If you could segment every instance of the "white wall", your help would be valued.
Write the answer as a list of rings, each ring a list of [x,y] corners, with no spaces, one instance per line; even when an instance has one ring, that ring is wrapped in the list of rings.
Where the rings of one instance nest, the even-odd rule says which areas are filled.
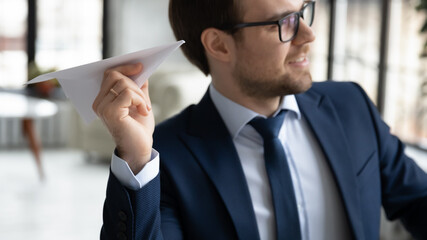
[[[112,56],[135,51],[171,42],[176,41],[170,26],[168,18],[168,6],[169,0],[122,0],[120,1],[110,1],[110,20],[111,30],[109,34],[112,44]],[[177,51],[162,64],[161,69],[170,68],[176,68],[178,64],[180,68],[184,67],[192,69],[192,66],[183,55],[181,51]]]
[[[110,30],[109,35],[112,47],[111,54],[114,56],[176,41],[169,23],[168,14],[168,10],[169,0],[124,0],[120,1],[110,1]],[[205,92],[210,81],[209,77],[204,76],[204,74],[190,63],[184,56],[181,49],[173,53],[156,71],[150,79],[150,94],[157,123],[177,113],[190,104],[197,103]]]

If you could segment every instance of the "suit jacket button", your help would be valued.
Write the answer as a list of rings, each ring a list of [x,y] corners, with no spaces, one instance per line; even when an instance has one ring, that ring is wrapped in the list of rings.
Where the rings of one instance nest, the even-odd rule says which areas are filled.
[[[120,240],[127,240],[127,236],[122,232],[119,232],[117,235],[117,239]]]
[[[119,211],[118,216],[120,220],[125,221],[127,220],[127,216],[125,212],[123,211]]]
[[[126,224],[123,222],[119,222],[118,226],[118,230],[122,232],[125,232],[127,227],[126,228]]]

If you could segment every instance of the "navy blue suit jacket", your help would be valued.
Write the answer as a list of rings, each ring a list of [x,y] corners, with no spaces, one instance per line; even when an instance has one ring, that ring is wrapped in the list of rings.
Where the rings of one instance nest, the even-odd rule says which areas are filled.
[[[110,174],[104,208],[104,223],[101,233],[101,239],[241,239],[245,240],[259,239],[259,234],[248,188],[236,150],[224,123],[207,93],[199,104],[191,106],[176,116],[157,126],[154,135],[154,148],[159,151],[161,160],[160,175],[138,191],[132,191],[122,186],[114,176]],[[314,84],[310,90],[296,96],[301,111],[315,135],[326,157],[332,172],[345,208],[353,239],[379,239],[380,209],[382,204],[389,219],[400,218],[413,235],[421,239],[427,239],[427,176],[413,161],[404,155],[404,147],[398,139],[389,133],[389,129],[381,119],[375,108],[361,88],[354,83],[341,83],[327,82]]]

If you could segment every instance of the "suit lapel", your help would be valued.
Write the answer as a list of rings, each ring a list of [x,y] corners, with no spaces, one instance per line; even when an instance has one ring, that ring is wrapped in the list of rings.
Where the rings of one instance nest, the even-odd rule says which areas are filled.
[[[336,182],[341,194],[342,200],[347,211],[347,215],[353,231],[355,239],[363,239],[363,230],[360,213],[360,201],[356,190],[357,185],[352,166],[351,157],[349,154],[347,144],[341,123],[332,104],[326,96],[322,96],[312,91],[296,96],[300,108],[316,137],[325,154],[335,178]]]
[[[189,122],[187,134],[182,134],[181,137],[193,153],[215,186],[225,205],[235,226],[239,239],[259,239],[259,235],[255,216],[248,188],[240,161],[231,138],[223,121],[212,102],[207,92],[201,101],[192,112]],[[336,180],[343,203],[347,211],[347,215],[352,228],[355,239],[363,239],[363,226],[361,222],[359,197],[355,190],[357,185],[347,144],[341,123],[333,106],[329,99],[312,91],[296,96],[301,110],[324,152]]]
[[[238,155],[230,135],[222,119],[216,109],[208,93],[206,93],[200,103],[196,106],[191,115],[189,122],[187,134],[182,134],[181,137],[196,157],[196,158],[214,184],[228,211],[234,224],[239,239],[259,239],[259,235],[255,216],[247,184]]]

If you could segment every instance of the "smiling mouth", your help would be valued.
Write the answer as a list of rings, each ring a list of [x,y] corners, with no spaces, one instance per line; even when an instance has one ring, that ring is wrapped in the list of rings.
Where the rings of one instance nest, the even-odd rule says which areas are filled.
[[[303,56],[292,60],[288,62],[288,65],[295,68],[307,68],[309,66],[310,62],[307,56]]]
[[[307,60],[306,57],[301,57],[292,61],[289,61],[289,64],[297,63],[301,63]]]

